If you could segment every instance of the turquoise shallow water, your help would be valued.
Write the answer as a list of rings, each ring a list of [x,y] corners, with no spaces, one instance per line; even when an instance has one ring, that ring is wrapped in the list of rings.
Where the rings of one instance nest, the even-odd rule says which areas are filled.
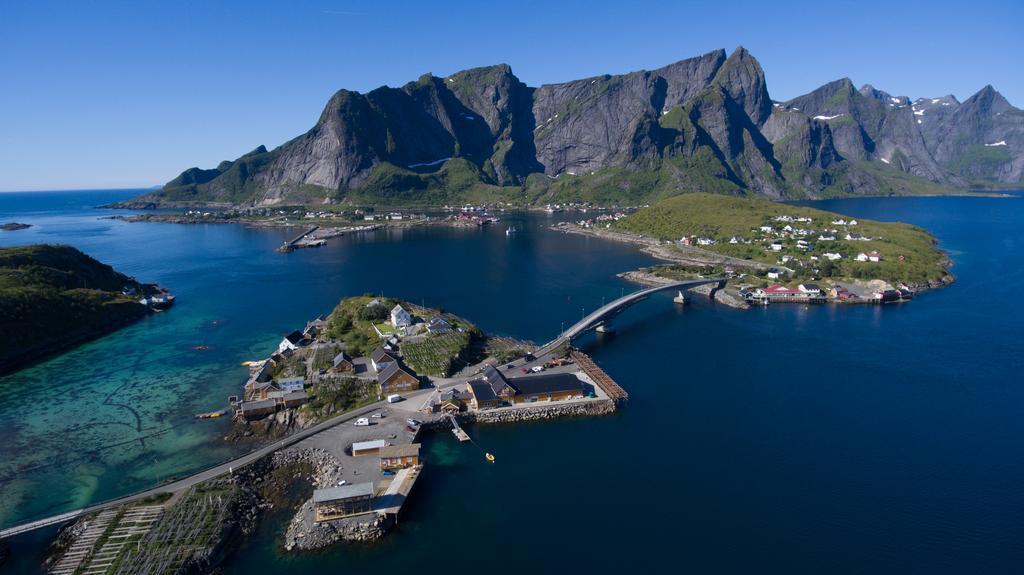
[[[665,297],[653,297],[618,318],[616,336],[579,342],[632,394],[628,408],[611,417],[469,429],[474,438],[500,459],[494,466],[443,435],[428,441],[429,466],[399,529],[380,544],[340,546],[327,552],[293,557],[275,550],[280,521],[269,521],[229,562],[228,572],[365,571],[438,565],[461,571],[484,565],[495,573],[587,569],[604,573],[671,566],[703,572],[1017,572],[1024,561],[1024,434],[1021,337],[1024,315],[1013,298],[1024,277],[1024,203],[1020,199],[898,198],[825,202],[823,206],[861,217],[908,221],[933,230],[956,261],[957,284],[900,306],[846,308],[783,306],[741,312],[699,302],[681,311]],[[0,406],[2,506],[4,523],[122,493],[227,457],[218,424],[187,419],[237,388],[245,374],[238,362],[267,353],[281,333],[328,309],[340,296],[381,290],[464,314],[490,331],[541,341],[628,286],[613,275],[651,262],[630,247],[548,232],[542,215],[522,219],[526,232],[512,239],[497,231],[426,229],[332,242],[328,247],[282,255],[272,250],[288,232],[224,226],[133,224],[94,219],[105,213],[82,208],[102,202],[72,194],[47,198],[0,195],[0,220],[39,222],[33,230],[0,235],[0,242],[65,241],[141,279],[160,281],[181,295],[177,308],[0,382],[0,388],[18,391]],[[33,563],[43,534],[14,541],[20,569]],[[197,343],[213,346],[210,352],[194,352]]]

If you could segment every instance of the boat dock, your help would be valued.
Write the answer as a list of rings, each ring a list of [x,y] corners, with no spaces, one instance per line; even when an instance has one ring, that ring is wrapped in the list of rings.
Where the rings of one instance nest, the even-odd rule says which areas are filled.
[[[452,432],[455,436],[460,442],[465,442],[470,441],[470,437],[459,425],[453,415],[448,415],[452,425]]]
[[[326,242],[321,239],[318,240],[304,241],[305,238],[319,229],[319,225],[314,225],[309,229],[290,240],[285,242],[278,250],[283,253],[287,253],[302,247],[311,247],[325,244]]]
[[[422,463],[411,467],[399,470],[382,494],[375,499],[377,503],[374,509],[378,513],[398,516],[402,506],[407,499],[423,468]]]
[[[587,376],[607,394],[610,399],[617,402],[627,400],[629,396],[627,392],[622,388],[587,355],[577,350],[571,351],[571,357]]]

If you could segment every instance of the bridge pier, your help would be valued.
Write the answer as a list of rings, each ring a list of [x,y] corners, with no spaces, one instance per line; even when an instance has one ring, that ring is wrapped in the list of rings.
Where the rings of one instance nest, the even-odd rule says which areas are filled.
[[[709,295],[712,301],[715,299],[716,292],[720,290],[725,288],[726,284],[726,280],[722,280],[717,283],[717,285],[709,290]]]

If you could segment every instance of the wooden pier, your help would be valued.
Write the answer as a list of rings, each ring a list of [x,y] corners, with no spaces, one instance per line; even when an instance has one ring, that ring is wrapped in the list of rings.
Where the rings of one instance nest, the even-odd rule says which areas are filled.
[[[571,351],[571,357],[580,368],[607,394],[609,398],[617,402],[628,400],[628,393],[622,388],[587,355],[577,350]]]
[[[291,240],[284,243],[278,250],[279,252],[287,253],[292,251],[299,247],[299,242],[320,228],[317,224],[311,227],[311,228],[295,237]]]
[[[448,415],[452,425],[452,431],[456,438],[461,442],[470,441],[470,437],[459,425],[453,415]]]

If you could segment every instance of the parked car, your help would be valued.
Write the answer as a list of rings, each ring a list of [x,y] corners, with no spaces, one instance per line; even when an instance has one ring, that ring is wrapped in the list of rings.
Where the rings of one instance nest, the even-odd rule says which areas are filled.
[[[371,415],[371,418],[375,418],[378,419],[383,417],[383,414],[381,413],[375,413]]]
[[[527,374],[525,373],[529,373],[529,372],[528,368],[524,367],[522,368],[521,369],[522,373]]]
[[[545,370],[545,366],[535,366],[530,369],[531,372],[535,373],[539,373]]]
[[[387,402],[390,403],[396,403],[402,400],[403,398],[399,395],[397,394],[387,395]]]
[[[364,417],[362,418],[358,418],[354,424],[356,426],[369,426],[370,424],[369,419]]]
[[[410,426],[415,427],[421,425],[421,421],[411,418],[407,419],[407,422]]]
[[[338,482],[338,486],[343,486],[348,484],[347,480],[341,480]]]

